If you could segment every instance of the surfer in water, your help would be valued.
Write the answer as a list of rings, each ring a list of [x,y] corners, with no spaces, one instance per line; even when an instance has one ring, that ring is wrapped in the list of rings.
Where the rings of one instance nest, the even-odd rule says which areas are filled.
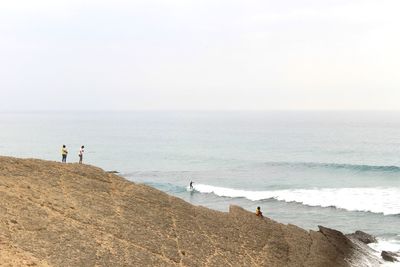
[[[191,181],[189,185],[189,189],[192,190],[193,190],[193,181]]]

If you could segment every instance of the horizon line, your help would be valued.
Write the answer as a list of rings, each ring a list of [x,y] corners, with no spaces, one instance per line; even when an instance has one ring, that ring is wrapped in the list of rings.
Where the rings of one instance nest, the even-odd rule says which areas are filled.
[[[1,110],[0,108],[0,113],[31,113],[54,112],[58,113],[69,112],[400,112],[400,109],[81,109],[83,110],[75,109],[67,109],[63,110],[59,109],[43,109],[21,110]]]

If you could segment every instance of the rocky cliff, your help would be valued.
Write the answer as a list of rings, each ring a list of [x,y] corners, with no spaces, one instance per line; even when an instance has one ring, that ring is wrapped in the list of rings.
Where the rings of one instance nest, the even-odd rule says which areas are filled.
[[[0,260],[2,265],[17,266],[352,266],[374,266],[379,263],[360,247],[338,231],[322,227],[317,231],[306,231],[293,225],[284,225],[267,218],[263,219],[239,207],[232,206],[227,214],[201,207],[197,207],[145,185],[135,184],[115,175],[91,166],[75,164],[64,164],[39,160],[0,157]]]

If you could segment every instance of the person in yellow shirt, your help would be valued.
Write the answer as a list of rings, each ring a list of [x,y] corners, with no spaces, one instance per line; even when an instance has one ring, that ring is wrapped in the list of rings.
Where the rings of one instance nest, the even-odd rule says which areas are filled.
[[[257,207],[256,211],[256,215],[260,217],[263,217],[262,213],[260,209],[260,207]]]
[[[62,162],[65,163],[66,163],[66,162],[68,151],[66,147],[66,145],[63,145],[62,149],[61,150],[62,158]]]

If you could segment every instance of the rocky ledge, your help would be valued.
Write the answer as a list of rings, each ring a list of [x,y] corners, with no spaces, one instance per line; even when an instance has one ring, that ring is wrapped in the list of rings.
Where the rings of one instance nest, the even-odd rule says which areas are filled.
[[[355,242],[338,231],[320,226],[318,231],[306,231],[293,225],[285,225],[266,218],[262,219],[237,206],[231,206],[228,213],[220,212],[196,206],[147,186],[130,182],[112,173],[107,173],[97,167],[75,164],[64,164],[32,159],[21,159],[0,157],[0,257],[2,264],[12,266],[375,266],[379,264],[379,260],[363,247],[362,242]]]

